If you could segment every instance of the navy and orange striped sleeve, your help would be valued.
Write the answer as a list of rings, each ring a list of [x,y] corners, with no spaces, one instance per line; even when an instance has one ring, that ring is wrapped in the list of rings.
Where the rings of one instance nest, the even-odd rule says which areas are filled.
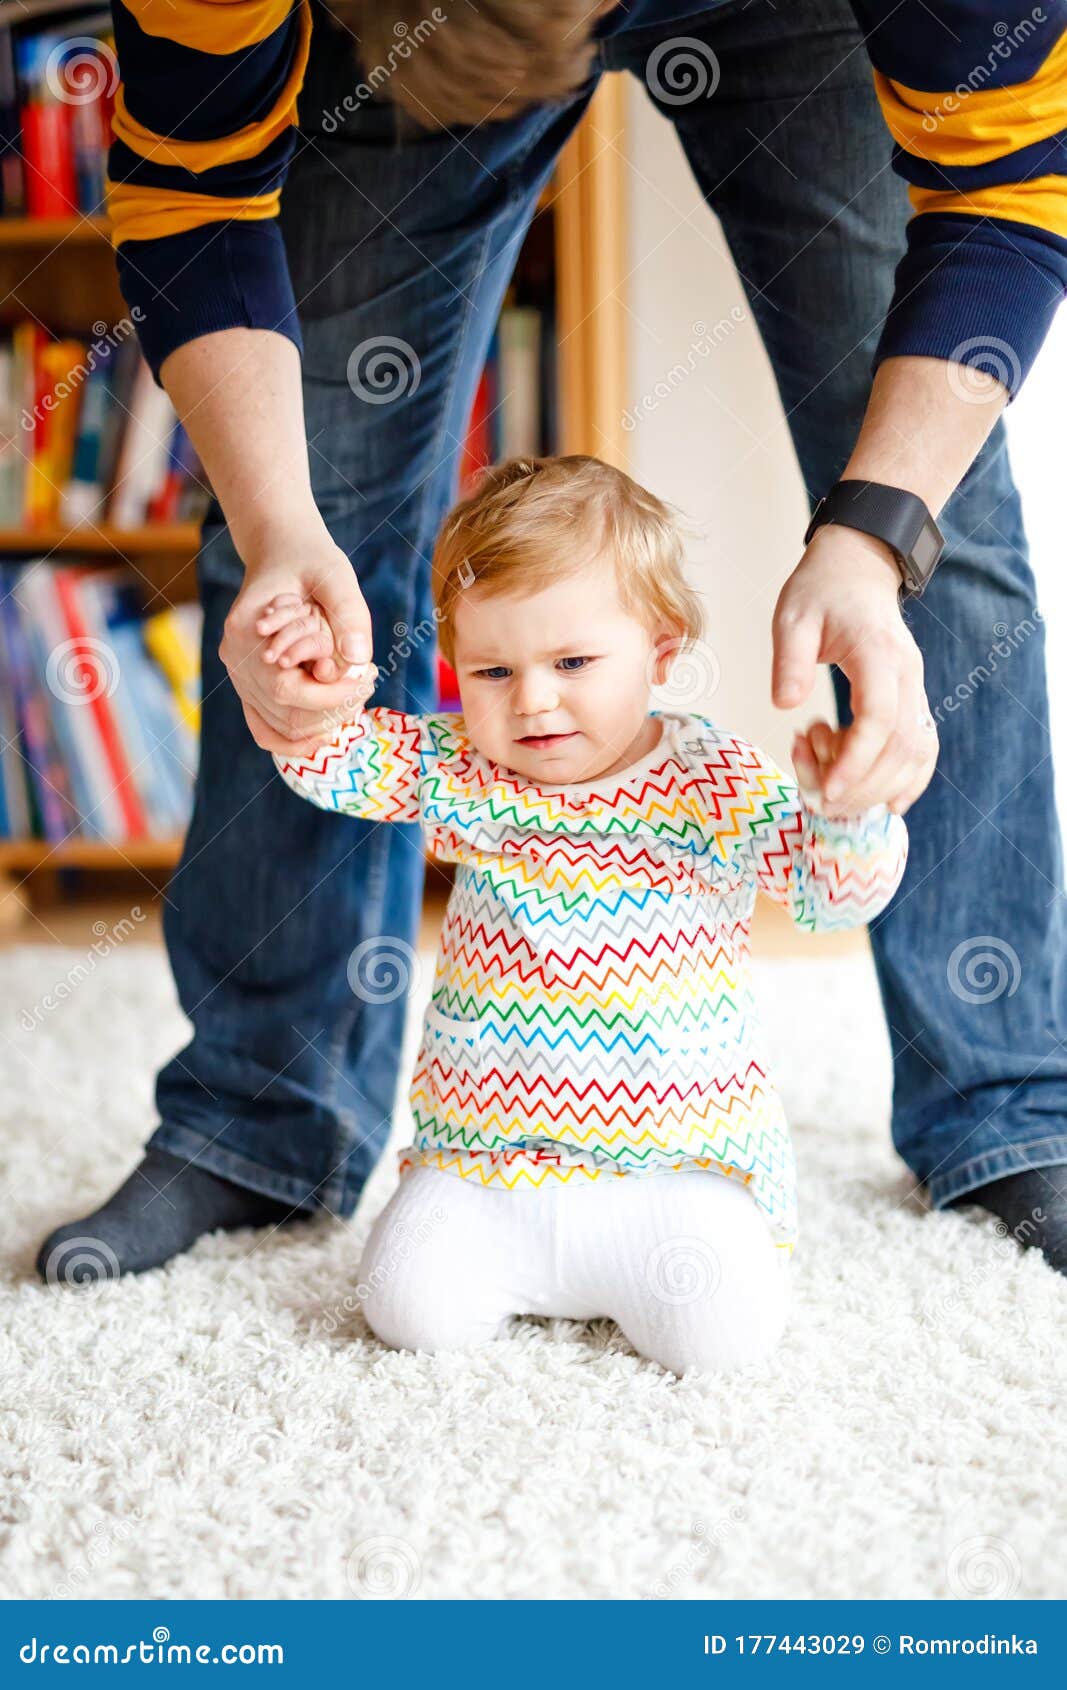
[[[120,286],[154,377],[168,354],[186,341],[231,326],[267,327],[302,343],[286,252],[277,218],[282,185],[296,144],[297,95],[305,75],[312,26],[309,0],[111,0],[120,82],[116,93],[106,187]]]
[[[907,249],[896,271],[894,295],[873,363],[901,354],[929,355],[984,369],[1002,381],[1014,398],[1033,363],[1067,287],[1067,0],[868,0],[852,0],[872,60],[876,92],[894,144],[893,168],[907,180],[913,213],[907,226]]]

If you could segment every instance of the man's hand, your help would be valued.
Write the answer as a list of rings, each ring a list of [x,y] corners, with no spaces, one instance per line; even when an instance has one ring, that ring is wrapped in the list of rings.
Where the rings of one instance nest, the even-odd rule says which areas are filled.
[[[782,709],[798,705],[809,695],[818,662],[836,663],[850,680],[853,722],[845,731],[823,794],[829,808],[854,814],[882,801],[901,814],[922,794],[932,777],[940,745],[927,705],[921,655],[901,615],[898,597],[900,573],[892,552],[880,539],[837,525],[821,526],[779,596],[774,615],[773,703]],[[884,359],[876,371],[860,434],[840,478],[870,480],[916,493],[935,517],[972,464],[1008,399],[1007,387],[986,372],[969,366],[965,384],[954,361],[926,355],[896,355]]]
[[[311,527],[288,537],[279,533],[272,536],[270,553],[248,564],[244,583],[226,619],[219,655],[242,702],[245,717],[255,742],[265,750],[291,754],[309,752],[336,728],[338,720],[358,713],[367,694],[371,652],[371,621],[348,556],[330,540],[328,533]],[[298,667],[263,661],[264,638],[256,623],[268,605],[291,597],[302,602],[311,600],[330,627],[333,647],[351,668],[346,675],[332,656],[319,657],[314,666],[341,678],[324,682]]]
[[[873,537],[836,525],[820,527],[778,597],[772,624],[774,647],[771,700],[780,709],[798,705],[810,694],[818,663],[835,663],[850,680],[853,722],[841,735],[832,773],[821,782],[828,809],[837,814],[856,814],[882,801],[901,814],[919,797],[931,779],[938,755],[938,735],[924,695],[922,656],[899,611],[900,569],[888,547]]]

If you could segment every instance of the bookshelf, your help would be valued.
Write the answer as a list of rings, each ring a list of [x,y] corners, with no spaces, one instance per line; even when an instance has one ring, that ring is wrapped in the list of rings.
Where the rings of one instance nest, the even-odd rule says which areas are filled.
[[[605,76],[542,197],[515,270],[520,287],[527,250],[552,290],[555,340],[556,420],[554,450],[592,452],[625,468],[625,277],[624,106],[621,76]],[[91,324],[120,322],[127,312],[118,285],[105,216],[38,217],[0,216],[0,296],[5,330],[16,318],[33,317],[54,334],[85,334]],[[42,528],[0,527],[0,563],[32,558],[87,564],[129,563],[162,606],[195,598],[195,563],[200,524],[189,522],[121,529],[89,521],[72,528],[57,524]],[[55,879],[56,870],[77,869],[81,876],[125,869],[164,877],[178,860],[181,838],[116,843],[72,837],[58,844],[36,839],[0,839],[0,930],[28,903],[33,884]],[[23,0],[18,19],[71,9],[57,0]]]

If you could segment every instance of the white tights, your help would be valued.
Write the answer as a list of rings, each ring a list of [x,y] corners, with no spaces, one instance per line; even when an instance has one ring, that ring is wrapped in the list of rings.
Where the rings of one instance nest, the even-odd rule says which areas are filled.
[[[359,1268],[360,1294],[366,1319],[377,1336],[390,1347],[430,1352],[482,1345],[499,1336],[510,1315],[527,1314],[583,1319],[610,1316],[635,1350],[673,1372],[734,1369],[772,1352],[786,1324],[790,1292],[789,1254],[777,1246],[762,1214],[740,1180],[699,1169],[512,1190],[482,1186],[436,1168],[418,1167],[408,1171],[372,1228]]]

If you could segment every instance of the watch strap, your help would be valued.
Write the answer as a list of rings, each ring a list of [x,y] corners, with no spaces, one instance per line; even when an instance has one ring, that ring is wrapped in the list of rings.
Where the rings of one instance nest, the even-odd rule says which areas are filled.
[[[816,506],[805,534],[805,545],[809,544],[817,529],[827,523],[835,523],[867,533],[887,544],[895,555],[901,572],[903,589],[915,594],[921,593],[933,572],[944,545],[943,536],[923,500],[916,494],[880,483],[846,478],[837,482]]]

